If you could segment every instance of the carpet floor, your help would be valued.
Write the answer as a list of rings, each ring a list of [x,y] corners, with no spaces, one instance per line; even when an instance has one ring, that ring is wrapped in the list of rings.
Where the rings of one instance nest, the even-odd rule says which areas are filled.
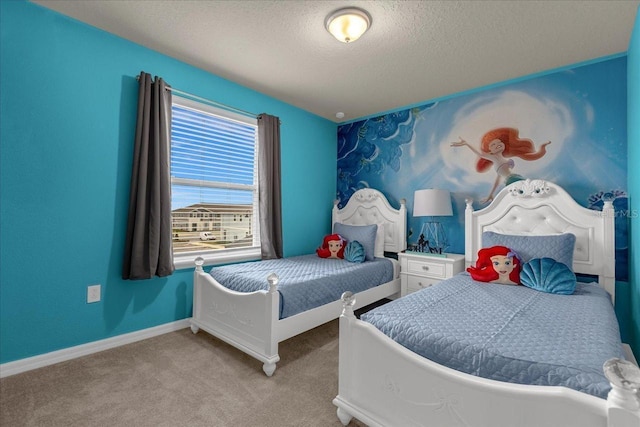
[[[24,426],[181,426],[340,426],[332,400],[337,395],[338,379],[338,321],[335,320],[280,343],[279,350],[281,359],[273,376],[269,378],[262,372],[262,363],[204,332],[193,334],[189,328],[54,365],[0,379],[0,425],[5,427]],[[363,426],[358,420],[351,420],[350,427]]]

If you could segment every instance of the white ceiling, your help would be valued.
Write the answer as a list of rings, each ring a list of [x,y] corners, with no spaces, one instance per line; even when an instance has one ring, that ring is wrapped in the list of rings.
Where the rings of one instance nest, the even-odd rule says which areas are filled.
[[[64,14],[336,122],[346,121],[421,103],[482,86],[607,56],[626,52],[640,0],[614,1],[323,1],[297,0],[215,1],[129,0],[109,1],[35,0],[36,3]],[[365,8],[373,17],[372,27],[362,38],[350,45],[337,42],[324,28],[325,16],[344,5]],[[344,112],[344,118],[336,119],[336,112]]]

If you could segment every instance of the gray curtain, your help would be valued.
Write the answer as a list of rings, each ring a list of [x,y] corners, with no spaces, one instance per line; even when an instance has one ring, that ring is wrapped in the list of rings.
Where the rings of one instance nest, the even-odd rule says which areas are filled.
[[[283,254],[281,212],[281,192],[280,121],[278,117],[262,114],[258,118],[259,157],[258,161],[260,228],[260,235],[262,259],[282,258]]]
[[[169,276],[175,269],[173,262],[171,224],[170,141],[171,119],[171,93],[163,79],[157,77],[152,81],[151,75],[141,72],[139,79],[139,88],[138,109],[129,203],[128,219],[122,275],[123,279],[146,279],[156,276]]]

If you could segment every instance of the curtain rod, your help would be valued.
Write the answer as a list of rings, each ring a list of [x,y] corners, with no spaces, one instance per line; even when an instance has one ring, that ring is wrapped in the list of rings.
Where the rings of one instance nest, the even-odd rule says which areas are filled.
[[[190,93],[175,89],[171,87],[167,87],[166,89],[176,94],[185,96],[201,102],[202,102],[218,107],[234,112],[250,117],[254,118],[258,118],[259,115],[224,104],[195,95]]]
[[[176,94],[191,98],[198,101],[202,102],[234,112],[250,117],[258,119],[259,115],[224,104],[205,98],[186,92],[167,86],[166,89]],[[140,81],[140,75],[136,76],[136,80]]]

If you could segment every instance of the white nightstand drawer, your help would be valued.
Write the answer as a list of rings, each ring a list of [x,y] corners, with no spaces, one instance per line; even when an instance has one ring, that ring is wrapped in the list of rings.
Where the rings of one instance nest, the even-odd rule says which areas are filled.
[[[407,276],[407,285],[408,289],[406,290],[410,293],[411,292],[417,291],[421,289],[429,287],[435,284],[440,282],[442,280],[429,278],[414,276]]]
[[[431,277],[443,279],[446,278],[446,266],[441,262],[426,260],[413,260],[409,259],[407,263],[407,272],[412,273],[424,275]]]
[[[445,279],[447,279],[464,270],[464,265],[465,259],[464,255],[449,253],[442,257],[436,257],[418,253],[403,252],[398,254],[401,268],[401,296],[428,287]]]

